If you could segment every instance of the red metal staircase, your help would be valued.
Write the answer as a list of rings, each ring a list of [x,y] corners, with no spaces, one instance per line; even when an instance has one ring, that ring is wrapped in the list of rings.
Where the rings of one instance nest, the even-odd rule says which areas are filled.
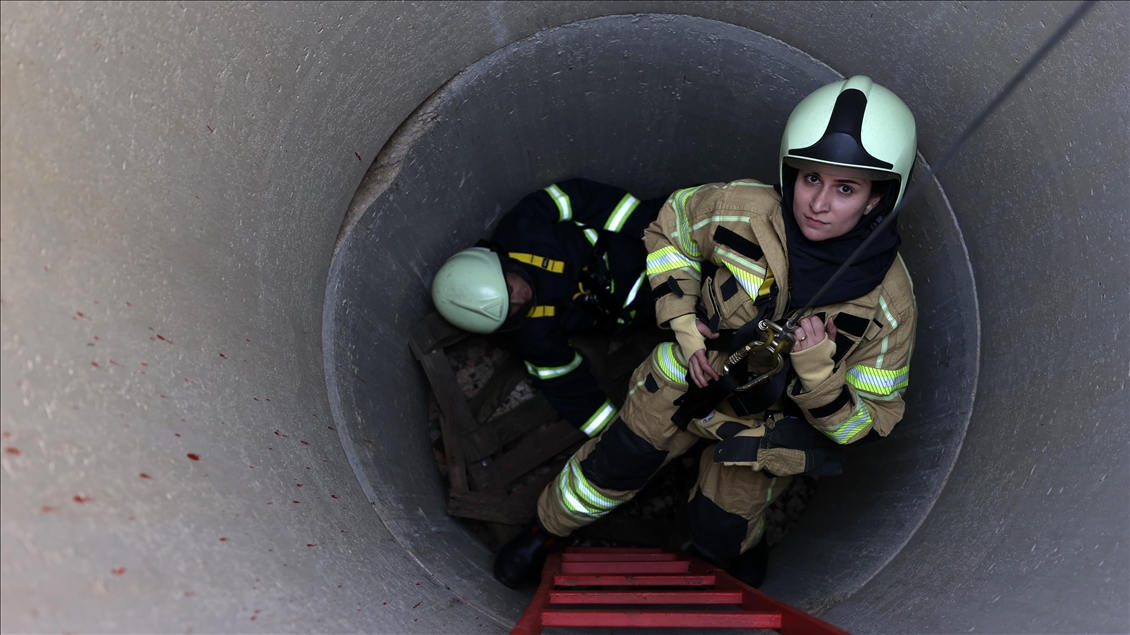
[[[569,548],[549,555],[543,569],[542,581],[533,599],[511,634],[537,635],[546,627],[635,627],[772,629],[784,635],[848,635],[845,631],[820,620],[740,582],[721,570],[683,553],[654,548]]]

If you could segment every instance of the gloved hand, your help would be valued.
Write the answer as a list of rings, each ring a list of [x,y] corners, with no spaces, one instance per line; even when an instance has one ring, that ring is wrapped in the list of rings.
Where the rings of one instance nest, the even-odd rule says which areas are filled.
[[[818,476],[829,476],[841,474],[845,451],[803,420],[787,417],[775,423],[772,428],[760,427],[741,432],[716,444],[712,461],[726,465],[741,465],[780,476],[807,474]]]
[[[805,392],[811,391],[833,374],[834,368],[833,356],[836,350],[834,339],[837,331],[832,319],[826,325],[816,316],[809,316],[801,319],[794,333],[796,343],[790,355],[795,371]]]

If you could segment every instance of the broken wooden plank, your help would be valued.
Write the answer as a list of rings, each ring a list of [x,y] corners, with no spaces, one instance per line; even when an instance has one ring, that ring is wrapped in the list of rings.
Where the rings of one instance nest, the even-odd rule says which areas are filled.
[[[533,517],[536,512],[537,495],[512,497],[497,493],[467,492],[459,493],[452,491],[448,499],[448,513],[454,516],[504,524],[519,525],[523,524]]]
[[[463,438],[463,445],[467,452],[468,460],[478,460],[500,451],[504,445],[520,437],[527,432],[559,417],[558,413],[543,395],[540,394],[491,420]]]
[[[558,421],[523,438],[515,448],[495,457],[495,464],[500,482],[505,485],[515,480],[524,474],[565,451],[571,446],[588,440],[586,435],[563,419]]]
[[[528,374],[524,364],[520,359],[507,355],[502,362],[497,365],[495,371],[485,385],[474,396],[470,402],[470,408],[477,422],[481,424],[488,420],[507,398],[515,388]]]
[[[460,440],[464,428],[468,425],[475,425],[467,403],[459,387],[449,362],[442,349],[425,353],[420,351],[415,340],[410,340],[410,345],[422,365],[430,383],[442,413],[441,425],[450,486],[453,492],[467,491],[468,487],[464,456]]]
[[[412,330],[409,343],[413,345],[413,352],[419,360],[421,354],[426,354],[443,347],[449,346],[467,337],[468,333],[450,324],[438,313],[431,313],[423,319],[417,327]]]

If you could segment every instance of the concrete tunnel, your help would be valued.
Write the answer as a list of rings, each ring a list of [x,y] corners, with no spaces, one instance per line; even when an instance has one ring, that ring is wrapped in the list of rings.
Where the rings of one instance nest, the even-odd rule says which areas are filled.
[[[563,178],[587,175],[654,197],[688,184],[748,177],[774,182],[778,136],[793,105],[813,88],[843,76],[866,74],[903,97],[919,119],[920,175],[1074,7],[1057,3],[729,3],[648,2],[329,4],[4,4],[0,138],[2,315],[0,629],[5,632],[505,632],[530,598],[493,582],[487,547],[444,513],[444,491],[428,445],[426,380],[406,347],[405,333],[427,313],[429,278],[450,252],[479,238],[526,192]],[[906,419],[887,441],[853,452],[844,477],[825,479],[799,525],[775,551],[765,590],[855,633],[1124,633],[1130,631],[1130,483],[1127,374],[1130,7],[1104,1],[1070,33],[906,212],[900,227],[921,315]]]

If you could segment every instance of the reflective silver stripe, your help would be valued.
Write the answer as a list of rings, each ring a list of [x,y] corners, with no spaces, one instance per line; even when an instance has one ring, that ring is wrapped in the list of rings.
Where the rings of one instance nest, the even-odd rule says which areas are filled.
[[[598,435],[616,415],[618,411],[608,399],[581,427],[581,431],[591,438]]]
[[[863,400],[860,400],[856,409],[853,415],[839,425],[827,427],[828,428],[817,426],[824,434],[839,444],[845,444],[849,442],[851,438],[867,427],[872,421],[870,414]]]
[[[631,214],[638,205],[640,201],[630,194],[625,194],[614,210],[605,224],[604,229],[614,232],[619,232],[622,228]]]
[[[545,188],[545,191],[551,195],[559,210],[560,216],[559,221],[564,222],[572,219],[572,213],[570,199],[555,183]]]
[[[908,366],[893,370],[885,370],[859,365],[855,365],[848,370],[845,378],[847,382],[858,390],[879,395],[888,395],[908,385]]]
[[[890,311],[887,302],[884,297],[880,294],[879,300],[881,307],[885,314],[886,318],[893,328],[897,328],[898,322]]]
[[[593,229],[589,228],[584,228],[583,232],[590,244],[595,245],[599,239],[599,235],[597,231]]]
[[[654,362],[657,367],[665,378],[672,382],[682,386],[687,385],[686,379],[687,369],[683,364],[681,358],[681,351],[675,350],[675,344],[668,342],[660,344],[655,350],[654,357]]]
[[[542,379],[551,379],[561,377],[575,370],[582,362],[582,358],[579,352],[575,352],[574,358],[570,363],[563,366],[555,367],[539,367],[525,361],[525,363],[528,373]]]
[[[598,518],[604,516],[622,503],[604,496],[595,490],[584,476],[576,458],[572,457],[557,478],[557,488],[563,503],[567,511],[584,518]]]
[[[638,291],[647,275],[645,271],[631,288],[627,297],[623,305],[624,309],[627,307],[633,302],[637,295]]]

